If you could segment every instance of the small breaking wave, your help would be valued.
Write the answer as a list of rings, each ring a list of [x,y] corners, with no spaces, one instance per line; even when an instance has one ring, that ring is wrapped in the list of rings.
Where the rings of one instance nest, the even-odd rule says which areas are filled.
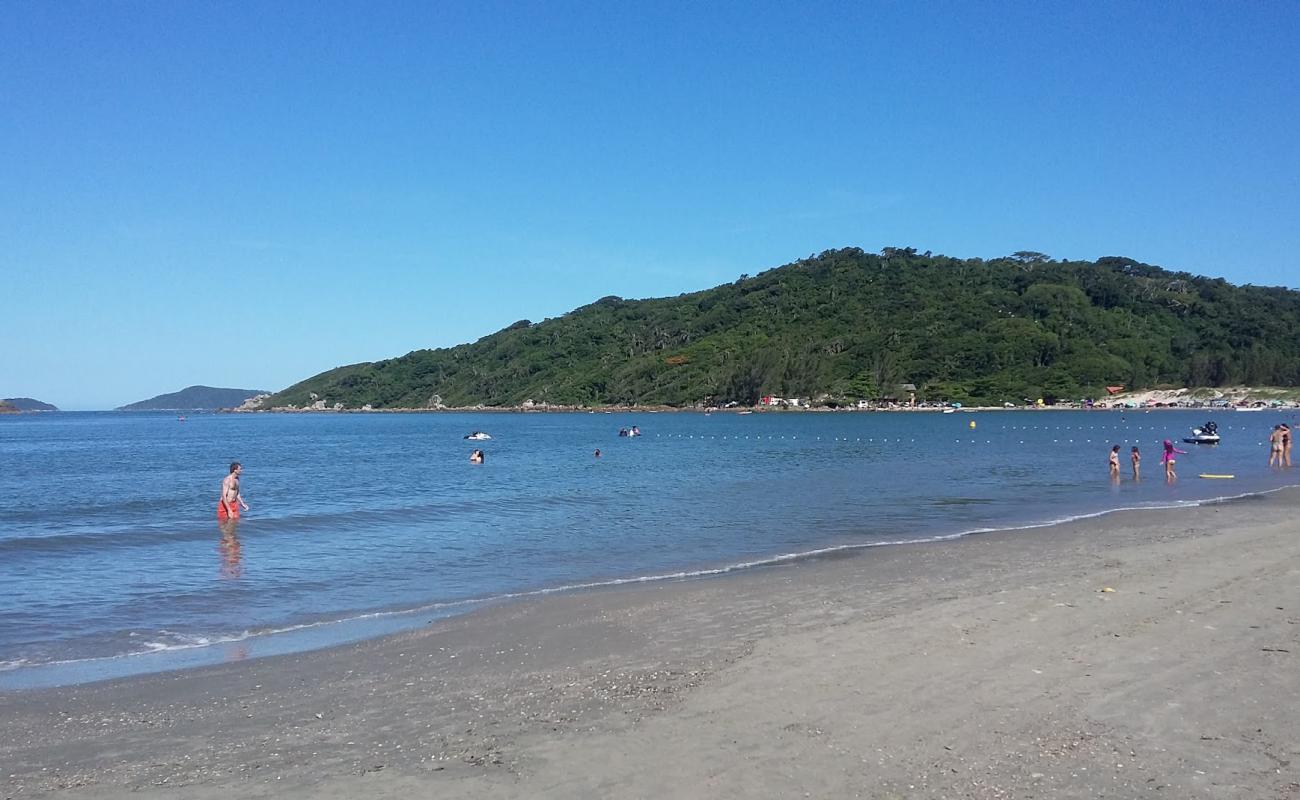
[[[632,585],[716,577],[750,570],[786,565],[875,548],[943,542],[974,535],[1042,529],[1124,512],[1154,511],[1222,504],[1257,498],[1297,487],[1286,486],[1203,499],[1148,503],[1067,515],[1019,525],[1002,525],[964,529],[960,531],[847,543],[763,556],[716,566],[576,582],[456,600],[434,602],[411,607],[379,610],[288,625],[223,634],[186,633],[162,629],[148,634],[130,633],[130,637],[139,641],[138,647],[113,655],[41,661],[24,658],[0,660],[0,673],[38,670],[43,668],[77,666],[94,671],[94,665],[144,657],[172,654],[347,625],[411,617],[411,622],[346,637],[326,638],[317,645],[283,649],[279,652],[302,652],[417,627],[430,612],[445,617],[468,612],[494,603]],[[121,675],[152,671],[148,668],[113,671]]]

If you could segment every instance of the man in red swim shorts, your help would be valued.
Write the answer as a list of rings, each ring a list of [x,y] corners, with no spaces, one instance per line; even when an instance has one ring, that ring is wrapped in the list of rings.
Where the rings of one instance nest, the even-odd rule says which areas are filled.
[[[230,472],[222,481],[217,514],[218,520],[222,522],[239,518],[241,509],[246,512],[249,507],[244,501],[240,493],[240,485],[239,478],[243,468],[239,462],[233,462],[230,466]]]

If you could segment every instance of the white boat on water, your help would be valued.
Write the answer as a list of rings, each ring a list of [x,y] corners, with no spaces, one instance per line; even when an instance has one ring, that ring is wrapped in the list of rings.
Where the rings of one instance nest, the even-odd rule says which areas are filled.
[[[1217,424],[1211,421],[1201,427],[1193,429],[1192,436],[1184,437],[1183,442],[1191,444],[1218,444],[1221,438],[1217,432]]]
[[[476,431],[462,437],[466,440],[471,440],[478,441],[489,440],[493,437],[486,433],[481,431]]]

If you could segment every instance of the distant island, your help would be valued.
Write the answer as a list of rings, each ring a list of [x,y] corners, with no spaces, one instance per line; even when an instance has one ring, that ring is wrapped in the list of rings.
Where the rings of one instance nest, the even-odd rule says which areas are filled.
[[[7,398],[3,399],[2,403],[11,407],[13,411],[25,412],[30,411],[58,411],[56,406],[37,400],[30,398],[21,397],[17,398]],[[0,413],[7,409],[0,408]]]
[[[1110,393],[1171,387],[1300,386],[1300,290],[1245,285],[1164,269],[1120,256],[1073,262],[1026,250],[998,259],[959,259],[893,246],[873,255],[858,248],[833,250],[710,289],[666,298],[631,300],[610,296],[539,324],[523,319],[475,342],[334,369],[302,381],[260,402],[260,408],[362,410],[486,407],[661,405],[680,408],[736,404],[748,406],[788,397],[831,408],[892,399],[986,405],[1103,397]]]
[[[213,410],[238,407],[251,398],[267,394],[265,390],[218,388],[195,385],[172,393],[164,394],[145,400],[119,407],[118,411],[136,411],[157,410],[178,411]]]

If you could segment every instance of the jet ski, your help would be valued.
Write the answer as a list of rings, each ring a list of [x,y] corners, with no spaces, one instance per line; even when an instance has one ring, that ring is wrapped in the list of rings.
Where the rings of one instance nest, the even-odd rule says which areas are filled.
[[[476,441],[489,440],[492,438],[489,434],[481,431],[476,431],[462,437],[466,440],[472,440]]]
[[[1221,438],[1217,432],[1217,425],[1214,421],[1209,421],[1199,428],[1194,428],[1190,437],[1184,437],[1183,442],[1191,444],[1218,444]]]

